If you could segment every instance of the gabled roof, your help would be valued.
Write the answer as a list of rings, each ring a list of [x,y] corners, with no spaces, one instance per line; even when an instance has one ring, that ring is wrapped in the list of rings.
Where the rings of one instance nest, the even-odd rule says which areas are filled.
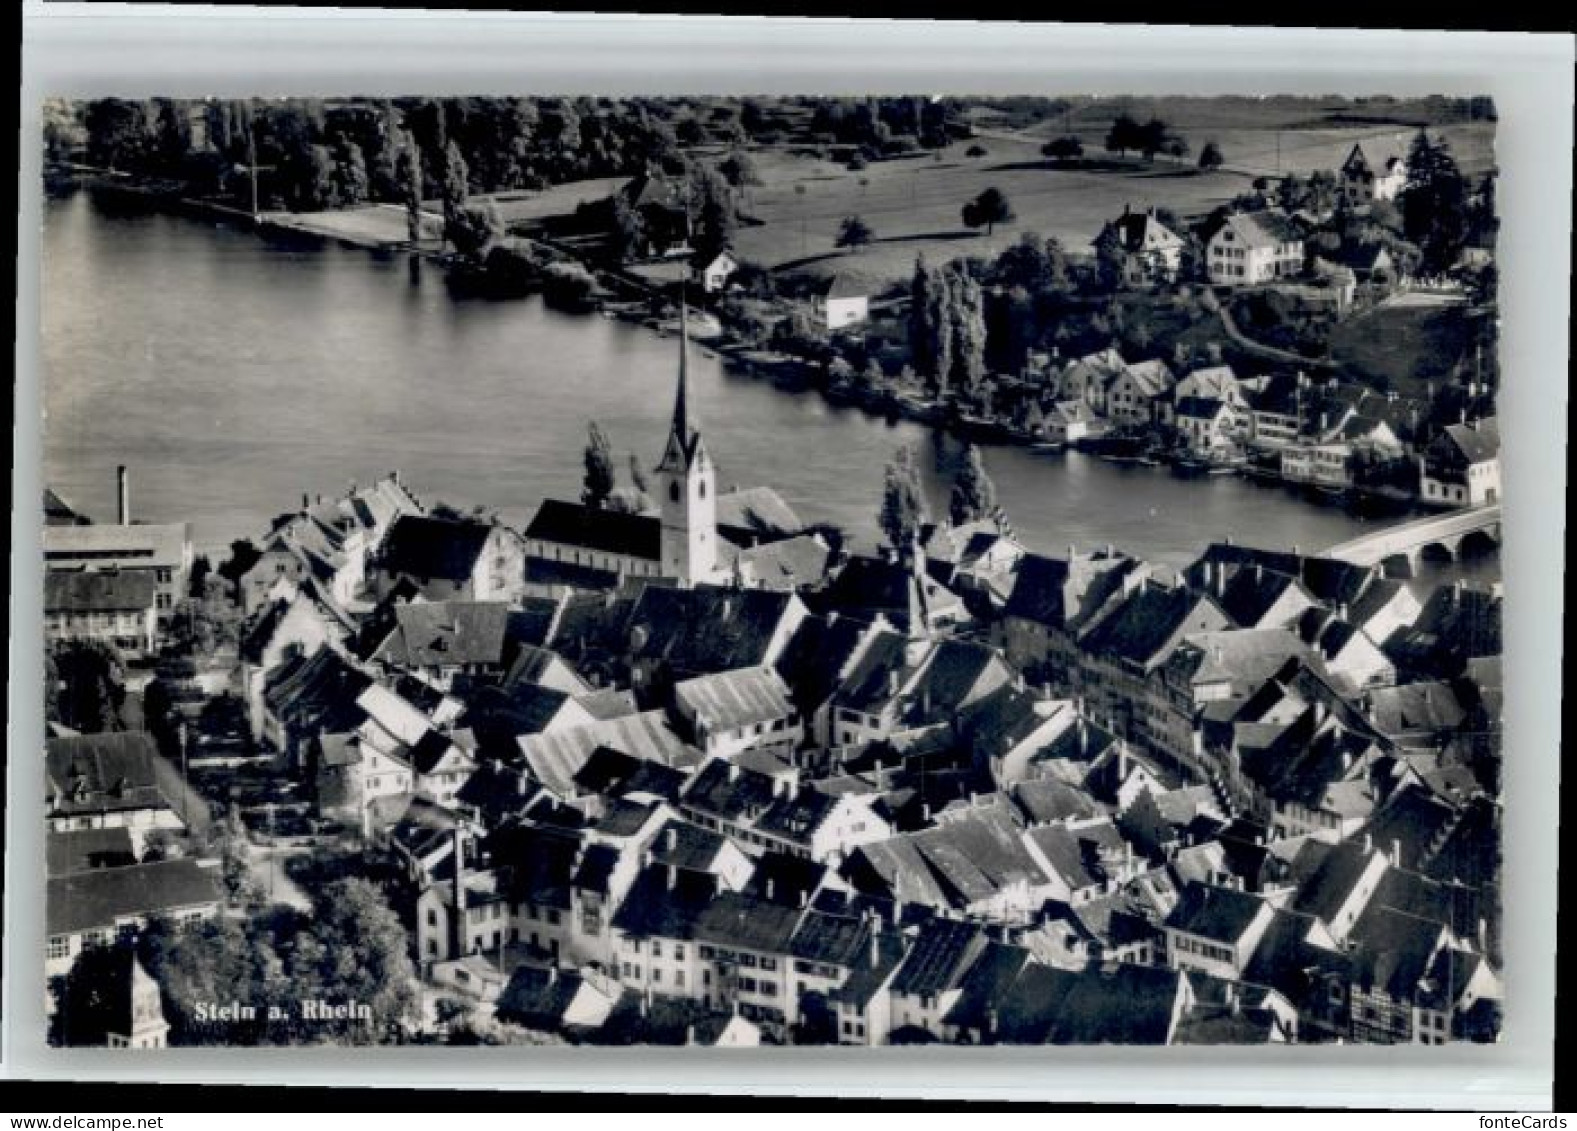
[[[661,711],[652,711],[547,733],[521,736],[518,745],[534,776],[557,795],[564,796],[578,794],[574,776],[599,747],[608,747],[640,759],[654,761],[666,766],[681,767],[695,764],[697,755],[673,733]]]
[[[1181,238],[1155,217],[1154,210],[1126,212],[1110,223],[1115,230],[1124,250],[1130,253],[1183,246]]]
[[[395,627],[371,657],[374,661],[398,667],[440,667],[468,665],[499,666],[505,661],[509,606],[501,601],[425,601],[402,604],[395,609]]]
[[[1269,905],[1262,898],[1234,889],[1189,881],[1183,888],[1179,901],[1165,921],[1166,927],[1231,946],[1239,944],[1255,923],[1269,911]]]
[[[1213,241],[1224,230],[1229,230],[1239,244],[1254,248],[1273,247],[1285,242],[1300,242],[1303,237],[1301,229],[1293,218],[1284,213],[1271,210],[1234,213],[1221,220],[1205,236],[1205,243]]]
[[[800,920],[807,912],[797,907],[789,907],[737,892],[723,891],[702,913],[696,925],[695,936],[697,940],[727,947],[777,954],[787,954]]]
[[[661,553],[661,519],[650,515],[632,514],[555,499],[544,499],[524,533],[526,539],[585,549],[647,561],[659,561]]]
[[[51,808],[59,813],[114,811],[145,808],[169,808],[169,804],[160,788],[156,765],[159,755],[150,734],[139,731],[84,735],[46,740],[46,779],[52,793]]]
[[[769,836],[805,844],[839,804],[838,798],[808,787],[794,788],[766,774],[720,758],[712,758],[706,762],[685,787],[681,797],[684,805],[714,818],[749,827]]]
[[[407,574],[418,578],[463,581],[470,579],[485,545],[497,527],[473,521],[462,521],[419,515],[402,514],[390,525],[378,556],[381,569],[390,574]]]
[[[371,677],[357,669],[331,648],[322,645],[309,655],[295,655],[277,668],[265,684],[264,699],[270,711],[283,722],[305,732],[343,733],[355,730],[366,716],[356,701],[372,682]]]
[[[50,570],[45,573],[44,596],[45,613],[99,613],[144,612],[153,608],[155,603],[155,579],[152,571],[137,569],[120,571],[72,571]]]
[[[731,731],[743,727],[785,719],[795,713],[785,684],[772,669],[758,666],[717,673],[679,682],[674,689],[675,700],[680,710],[691,715],[710,732]]]
[[[1175,411],[1178,418],[1213,420],[1227,412],[1227,406],[1223,400],[1199,396],[1184,396],[1177,400]]]
[[[853,854],[852,880],[860,887],[909,903],[917,903],[941,909],[961,910],[992,898],[1013,883],[1037,887],[1047,882],[1047,877],[1025,846],[1008,807],[991,806],[951,816],[938,826],[860,846]]]
[[[932,998],[957,986],[984,949],[988,941],[984,929],[978,924],[935,918],[922,926],[907,956],[893,979],[891,993]]]
[[[1454,454],[1464,463],[1470,465],[1488,462],[1498,458],[1500,450],[1500,438],[1497,418],[1490,417],[1471,424],[1457,424],[1448,426],[1443,433],[1431,446],[1432,450],[1439,451],[1443,448],[1454,449]]]
[[[1013,588],[1004,610],[1004,616],[1026,619],[1050,628],[1083,629],[1090,620],[1121,588],[1122,579],[1140,569],[1140,563],[1125,554],[1076,554],[1067,559],[1052,558],[1029,552],[1020,559]]]
[[[960,992],[958,1000],[943,1019],[943,1024],[961,1029],[990,1031],[993,1017],[999,1016],[1003,1005],[1021,971],[1031,960],[1031,954],[1022,947],[990,941],[972,964],[959,986]]]
[[[190,538],[190,524],[142,524],[122,525],[108,524],[52,525],[43,527],[42,540],[46,564],[52,560],[70,559],[85,555],[108,557],[121,556],[138,559],[138,568],[178,568],[183,565]]]
[[[767,537],[786,537],[801,532],[804,523],[777,491],[765,485],[728,491],[717,496],[715,513],[717,525],[721,528],[729,528],[739,534],[748,532]]]
[[[224,891],[219,869],[187,857],[151,863],[78,872],[48,879],[46,898],[46,934],[58,935],[98,928],[112,928],[123,918],[216,904],[223,901]]]
[[[1148,668],[1165,660],[1177,635],[1189,627],[1202,631],[1226,625],[1227,617],[1210,597],[1195,594],[1184,588],[1173,588],[1147,583],[1136,590],[1109,615],[1093,628],[1083,644],[1090,652],[1108,654],[1124,662]]]
[[[1131,379],[1140,395],[1152,399],[1166,395],[1173,389],[1176,380],[1169,366],[1161,359],[1150,360],[1125,365],[1123,372]]]
[[[647,586],[636,600],[626,619],[632,661],[664,663],[675,678],[759,665],[770,661],[772,646],[785,619],[792,615],[798,600],[793,594],[762,590],[738,590],[704,585],[688,589]]]
[[[124,827],[100,828],[63,831],[49,830],[46,842],[47,875],[54,876],[95,869],[130,865],[138,862],[137,847],[128,828]]]

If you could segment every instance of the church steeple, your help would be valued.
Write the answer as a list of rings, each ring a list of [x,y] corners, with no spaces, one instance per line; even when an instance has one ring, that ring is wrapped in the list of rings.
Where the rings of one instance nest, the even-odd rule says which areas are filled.
[[[700,447],[700,430],[689,406],[687,360],[688,347],[687,306],[681,293],[679,324],[679,361],[677,385],[669,441],[658,471],[662,472],[670,469],[670,465],[685,467],[693,462]]]
[[[689,406],[687,360],[687,309],[681,292],[678,378],[670,432],[656,476],[660,494],[662,573],[677,580],[682,587],[713,579],[718,567],[715,509],[715,474]]]

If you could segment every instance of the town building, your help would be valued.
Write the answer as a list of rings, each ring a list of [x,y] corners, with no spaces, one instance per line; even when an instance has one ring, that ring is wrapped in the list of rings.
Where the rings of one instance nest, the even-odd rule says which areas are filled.
[[[157,588],[154,573],[148,570],[76,572],[49,570],[45,575],[43,615],[46,640],[91,640],[106,644],[133,658],[150,655],[156,650],[158,625]]]
[[[1395,200],[1407,181],[1407,169],[1405,160],[1399,153],[1373,141],[1355,143],[1340,167],[1342,192],[1354,203],[1365,204],[1374,202]]]
[[[868,319],[872,287],[870,283],[847,272],[839,272],[817,283],[812,294],[812,307],[817,323],[828,331],[835,331],[863,323]]]
[[[1266,211],[1230,214],[1218,223],[1205,240],[1207,270],[1211,283],[1223,286],[1243,286],[1260,284],[1301,274],[1304,263],[1304,241],[1298,225],[1282,212]]]
[[[1123,268],[1124,280],[1129,286],[1172,281],[1177,277],[1185,244],[1183,238],[1159,220],[1153,208],[1142,211],[1132,211],[1126,204],[1122,215],[1108,224],[1124,254]]]
[[[1420,459],[1420,499],[1427,504],[1452,507],[1478,506],[1501,501],[1500,440],[1497,418],[1490,418],[1449,426],[1425,450]]]

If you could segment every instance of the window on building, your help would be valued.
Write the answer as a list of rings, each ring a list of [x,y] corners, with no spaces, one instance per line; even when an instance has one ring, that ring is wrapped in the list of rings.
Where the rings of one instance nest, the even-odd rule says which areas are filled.
[[[68,936],[62,935],[58,935],[49,937],[47,951],[47,957],[51,959],[62,959],[70,956],[70,941]]]

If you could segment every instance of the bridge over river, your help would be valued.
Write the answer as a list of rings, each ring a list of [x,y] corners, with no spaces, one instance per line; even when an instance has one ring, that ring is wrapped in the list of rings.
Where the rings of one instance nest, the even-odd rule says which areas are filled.
[[[1501,540],[1501,503],[1494,503],[1425,517],[1387,527],[1328,548],[1321,556],[1365,566],[1383,566],[1387,575],[1410,577],[1417,573],[1421,561],[1450,562],[1494,552]]]

